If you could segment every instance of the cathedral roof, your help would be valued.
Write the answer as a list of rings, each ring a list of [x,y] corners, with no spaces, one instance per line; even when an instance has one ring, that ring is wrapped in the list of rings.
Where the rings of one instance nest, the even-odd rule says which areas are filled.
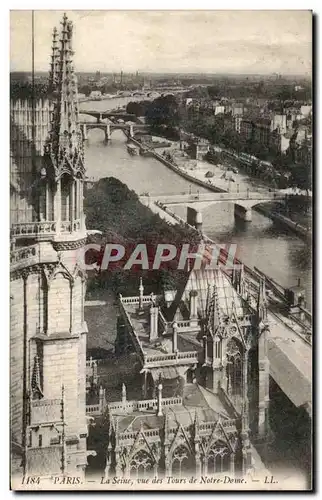
[[[164,416],[166,411],[167,417],[167,423],[170,428],[177,428],[179,424],[185,427],[194,424],[197,415],[199,423],[215,422],[219,419],[224,420],[230,420],[232,417],[219,396],[197,384],[192,384],[187,384],[184,388],[182,404],[175,404],[167,407],[162,416],[157,416],[154,411],[134,411],[133,413],[124,415],[118,415],[118,428],[119,432],[144,430],[161,428],[164,424]],[[116,417],[116,413],[112,416]]]
[[[197,299],[197,304],[198,312],[202,317],[206,317],[207,306],[209,299],[209,289],[213,292],[215,287],[219,310],[225,316],[230,317],[234,308],[238,317],[242,317],[249,312],[249,308],[245,302],[235,289],[228,278],[221,269],[201,269],[199,270],[192,270],[189,275],[187,282],[181,295],[181,300],[185,302],[189,302],[189,295],[190,291],[194,290],[198,292]]]

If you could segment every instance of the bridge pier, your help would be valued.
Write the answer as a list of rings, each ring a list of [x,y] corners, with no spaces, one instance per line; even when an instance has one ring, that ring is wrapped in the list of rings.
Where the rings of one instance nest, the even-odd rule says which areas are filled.
[[[87,140],[88,136],[87,135],[87,126],[85,123],[81,125],[81,130],[83,135],[83,139],[86,140]]]
[[[252,219],[252,208],[246,207],[236,204],[234,206],[234,213],[235,217],[237,217],[247,222],[250,222]]]
[[[198,211],[191,207],[187,207],[187,223],[196,228],[197,230],[201,231],[202,229],[202,213]]]
[[[97,123],[101,123],[102,119],[102,115],[101,112],[98,116],[97,114]]]
[[[107,141],[111,139],[111,131],[110,124],[108,124],[106,125],[105,134],[105,138]]]

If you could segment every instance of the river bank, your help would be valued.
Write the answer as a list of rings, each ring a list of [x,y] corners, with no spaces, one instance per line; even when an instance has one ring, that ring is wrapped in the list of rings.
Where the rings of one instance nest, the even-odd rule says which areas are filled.
[[[204,180],[205,176],[208,171],[214,171],[216,167],[204,161],[198,161],[199,168],[195,169],[189,168],[189,163],[183,160],[180,166],[176,165],[172,162],[152,149],[149,149],[149,154],[162,163],[174,172],[190,182],[203,187],[213,192],[237,192],[243,189],[242,183],[240,182],[233,187],[231,182],[221,178],[217,174],[216,183],[221,184],[221,187],[214,185],[212,179]],[[312,234],[310,229],[278,212],[277,208],[268,207],[267,204],[262,204],[254,207],[253,209],[265,215],[275,222],[276,222],[287,228],[306,241],[312,239]],[[146,151],[147,146],[140,141],[126,134],[129,140],[135,144],[142,151]],[[265,189],[260,187],[260,190]],[[227,181],[228,183],[228,190],[227,187]]]

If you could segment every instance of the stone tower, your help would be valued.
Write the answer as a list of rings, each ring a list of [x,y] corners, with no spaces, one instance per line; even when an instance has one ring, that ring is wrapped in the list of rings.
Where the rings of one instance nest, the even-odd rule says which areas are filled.
[[[87,327],[84,318],[85,276],[79,264],[79,256],[87,238],[83,210],[83,183],[85,172],[84,163],[83,142],[78,123],[77,84],[72,61],[72,24],[64,14],[60,32],[54,31],[50,75],[50,99],[43,101],[35,99],[11,102],[11,340],[11,412],[12,472],[18,469],[20,473],[44,476],[56,474],[72,474],[82,477],[87,463],[86,439],[87,435],[85,396],[86,342]]]

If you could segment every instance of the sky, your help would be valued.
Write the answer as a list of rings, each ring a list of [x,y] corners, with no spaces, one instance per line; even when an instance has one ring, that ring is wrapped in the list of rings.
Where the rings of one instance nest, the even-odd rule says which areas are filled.
[[[115,72],[130,72],[229,73],[269,74],[273,73],[307,75],[311,74],[312,30],[312,21],[311,12],[303,10],[215,11],[79,11],[67,11],[67,15],[74,24],[74,64],[76,72],[88,71]],[[31,71],[31,11],[17,11],[10,12],[10,71]],[[35,71],[48,71],[50,59],[52,28],[59,25],[64,11],[37,10],[35,14]]]

